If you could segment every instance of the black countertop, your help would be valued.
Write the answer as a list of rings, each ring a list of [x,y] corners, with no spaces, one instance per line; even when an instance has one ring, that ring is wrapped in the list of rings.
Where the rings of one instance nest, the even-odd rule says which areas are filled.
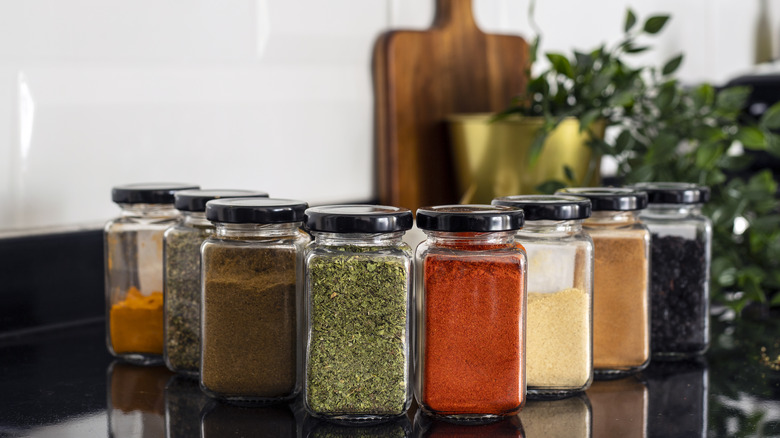
[[[139,367],[111,361],[104,344],[104,325],[101,320],[0,339],[0,436],[25,437],[143,437],[302,436],[325,437],[354,436],[446,436],[607,437],[780,436],[780,319],[720,321],[713,317],[713,346],[703,359],[685,362],[655,362],[640,375],[620,380],[595,382],[586,395],[553,402],[529,402],[518,418],[483,426],[464,426],[432,421],[413,411],[397,422],[369,427],[348,427],[319,422],[303,415],[299,403],[251,409],[230,406],[209,399],[200,392],[195,382],[174,376],[162,367]]]

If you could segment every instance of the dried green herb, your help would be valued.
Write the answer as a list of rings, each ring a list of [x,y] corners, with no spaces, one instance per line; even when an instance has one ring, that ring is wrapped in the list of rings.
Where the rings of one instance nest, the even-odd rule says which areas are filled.
[[[201,287],[200,264],[200,247],[204,240],[213,233],[213,226],[191,227],[179,225],[168,230],[165,235],[165,359],[170,369],[195,375],[199,371],[200,353],[200,299]]]
[[[407,397],[408,346],[406,342],[407,332],[408,266],[403,257],[376,254],[381,248],[338,247],[332,254],[312,256],[308,261],[310,320],[310,336],[308,348],[306,390],[307,404],[311,410],[323,414],[401,415],[404,411]]]
[[[200,421],[202,409],[208,404],[209,398],[201,391],[197,382],[184,376],[175,375],[168,382],[165,389],[166,438],[186,438],[198,436],[200,432]]]
[[[244,398],[276,398],[294,395],[297,385],[296,269],[297,251],[294,247],[255,247],[242,242],[213,241],[209,240],[203,248],[204,277],[203,342],[201,381],[206,388],[217,395]]]

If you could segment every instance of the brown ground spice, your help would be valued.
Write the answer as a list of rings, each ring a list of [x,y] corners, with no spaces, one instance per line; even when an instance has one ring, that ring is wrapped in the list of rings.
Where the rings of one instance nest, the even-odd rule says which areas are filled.
[[[269,397],[283,397],[294,393],[296,386],[297,355],[296,330],[296,254],[293,249],[240,247],[211,245],[204,248],[204,326],[201,380],[209,390],[224,396]]]
[[[624,237],[601,236],[597,233],[591,234],[594,244],[594,351],[594,369],[627,370],[641,366],[649,359],[648,261],[644,236],[646,231],[637,231]]]

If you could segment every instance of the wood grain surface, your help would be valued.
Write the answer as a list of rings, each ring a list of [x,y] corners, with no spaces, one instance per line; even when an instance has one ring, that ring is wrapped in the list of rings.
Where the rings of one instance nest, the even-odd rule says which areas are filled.
[[[382,34],[375,44],[373,58],[375,102],[375,134],[377,187],[380,203],[410,208],[414,211],[420,206],[455,203],[458,199],[447,132],[446,119],[450,114],[497,111],[504,109],[525,87],[529,63],[527,42],[519,36],[486,34],[479,29],[474,21],[471,0],[436,0],[436,13],[433,26],[427,31],[394,30]]]

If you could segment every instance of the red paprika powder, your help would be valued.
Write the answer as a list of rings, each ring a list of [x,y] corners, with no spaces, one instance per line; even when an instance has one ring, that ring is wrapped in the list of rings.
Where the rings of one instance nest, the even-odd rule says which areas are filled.
[[[418,247],[417,256],[421,272],[418,298],[419,352],[417,399],[425,412],[458,418],[489,417],[515,414],[522,407],[525,397],[525,287],[526,259],[522,246],[514,242],[514,231],[522,226],[522,209],[481,206],[445,206],[418,209],[418,227],[426,231],[429,239]]]

